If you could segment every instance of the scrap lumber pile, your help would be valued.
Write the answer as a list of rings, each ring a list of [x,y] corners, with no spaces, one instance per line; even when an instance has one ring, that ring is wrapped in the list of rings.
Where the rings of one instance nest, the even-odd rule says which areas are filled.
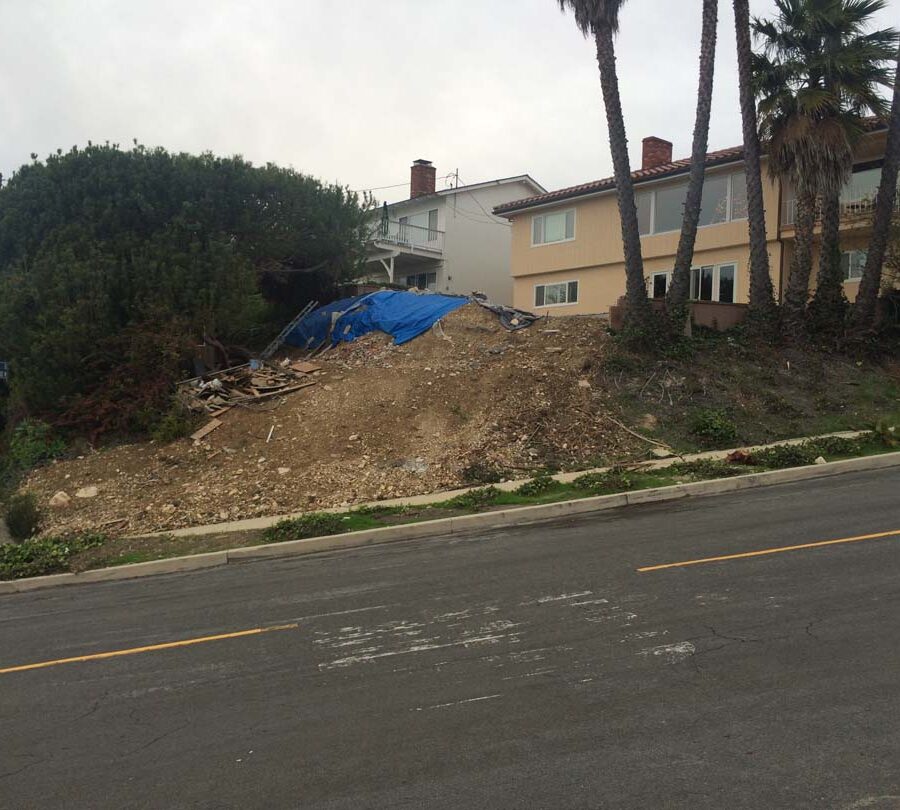
[[[192,378],[179,383],[177,387],[177,396],[184,406],[193,412],[218,416],[235,406],[249,405],[298,390],[315,384],[315,380],[308,376],[321,368],[315,364],[302,362],[287,363],[277,366],[266,363],[255,362]]]

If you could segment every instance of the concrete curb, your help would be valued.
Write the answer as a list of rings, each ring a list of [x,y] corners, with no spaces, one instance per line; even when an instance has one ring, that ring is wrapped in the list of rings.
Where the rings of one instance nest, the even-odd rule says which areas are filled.
[[[255,560],[280,558],[410,540],[435,538],[546,522],[629,506],[728,493],[753,488],[825,478],[849,473],[900,467],[900,451],[879,455],[707,481],[531,506],[521,507],[321,537],[241,548],[95,570],[0,582],[0,595],[67,585],[129,579],[160,574],[184,572]]]

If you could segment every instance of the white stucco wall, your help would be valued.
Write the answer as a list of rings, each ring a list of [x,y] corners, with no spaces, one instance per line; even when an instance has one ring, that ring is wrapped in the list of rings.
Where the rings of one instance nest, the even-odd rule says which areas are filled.
[[[439,292],[467,295],[476,290],[486,293],[494,302],[512,304],[512,278],[510,272],[510,226],[507,220],[495,217],[490,213],[494,206],[533,195],[535,191],[531,185],[518,181],[469,190],[461,189],[456,193],[413,200],[389,206],[390,217],[394,220],[406,215],[410,224],[427,227],[429,210],[438,209],[438,230],[444,231],[443,260],[428,269],[437,272],[437,288]],[[405,272],[397,270],[396,282],[404,284]]]

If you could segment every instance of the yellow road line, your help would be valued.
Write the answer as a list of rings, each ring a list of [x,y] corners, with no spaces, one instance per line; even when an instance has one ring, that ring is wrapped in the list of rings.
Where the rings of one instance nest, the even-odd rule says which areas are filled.
[[[0,669],[0,674],[12,673],[66,664],[90,661],[176,648],[222,640],[232,639],[297,628],[297,623],[257,628],[234,632],[139,647],[111,651],[9,667]]]
[[[683,567],[708,563],[748,558],[800,550],[888,537],[900,535],[900,529],[877,533],[789,546],[771,548],[748,552],[697,559],[638,568],[636,572],[643,573],[678,567]]]

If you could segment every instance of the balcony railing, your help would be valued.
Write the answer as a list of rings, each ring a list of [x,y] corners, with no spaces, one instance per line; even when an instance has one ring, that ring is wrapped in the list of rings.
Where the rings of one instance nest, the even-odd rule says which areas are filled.
[[[855,193],[851,190],[842,194],[840,202],[840,215],[841,221],[852,221],[858,219],[870,219],[874,212],[876,199],[876,195],[870,192],[866,193]],[[795,226],[797,219],[797,200],[793,198],[783,200],[782,225],[787,226]],[[895,197],[894,212],[900,212],[900,193]],[[821,204],[818,204],[816,210],[816,221],[821,221]]]
[[[444,231],[393,220],[381,220],[373,226],[370,237],[372,241],[387,243],[414,250],[424,250],[434,252],[443,252]]]

